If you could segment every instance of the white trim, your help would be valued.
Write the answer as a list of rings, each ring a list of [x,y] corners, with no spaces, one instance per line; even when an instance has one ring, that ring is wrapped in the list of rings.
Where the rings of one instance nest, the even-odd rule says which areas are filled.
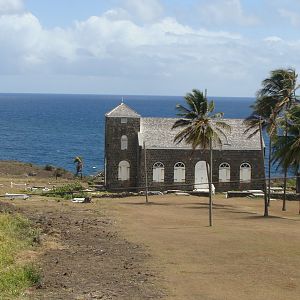
[[[251,182],[252,176],[252,168],[251,164],[247,162],[243,162],[240,166],[240,182]]]
[[[181,183],[185,182],[186,178],[186,168],[184,163],[180,161],[180,162],[175,163],[173,169],[173,175],[174,183]]]
[[[121,150],[128,150],[128,139],[127,135],[122,135],[121,138]]]
[[[219,172],[219,182],[230,182],[231,171],[231,167],[229,163],[225,162],[221,163],[219,166],[218,174]]]
[[[164,182],[165,177],[164,170],[164,164],[161,162],[157,162],[153,164],[152,171],[152,181],[155,182]]]
[[[121,181],[125,181],[130,180],[130,163],[128,161],[124,160],[122,161],[120,161],[118,165],[118,180]]]

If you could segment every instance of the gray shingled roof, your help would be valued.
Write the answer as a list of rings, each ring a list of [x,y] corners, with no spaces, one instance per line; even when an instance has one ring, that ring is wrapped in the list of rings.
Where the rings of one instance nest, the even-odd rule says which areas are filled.
[[[146,145],[146,148],[150,149],[161,148],[166,149],[170,148],[185,149],[191,149],[191,146],[186,144],[184,141],[178,144],[174,143],[174,138],[177,133],[183,129],[181,128],[172,130],[171,128],[177,119],[173,118],[141,118],[141,125],[139,137],[139,143],[142,147],[144,140]],[[244,134],[245,127],[243,124],[244,119],[224,119],[223,121],[231,126],[231,133],[227,133],[228,142],[224,138],[220,138],[223,140],[222,150],[260,150],[260,144],[259,133],[250,139],[248,139],[246,134]]]
[[[136,118],[140,118],[141,116],[132,109],[125,104],[126,103],[122,103],[116,107],[105,115],[107,117],[123,117]]]

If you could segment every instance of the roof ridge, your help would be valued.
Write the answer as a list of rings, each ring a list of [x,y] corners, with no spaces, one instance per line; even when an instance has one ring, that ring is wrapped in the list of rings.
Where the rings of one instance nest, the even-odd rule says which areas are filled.
[[[135,111],[133,109],[123,102],[121,103],[113,109],[104,115],[107,117],[127,117],[140,118],[141,116]]]
[[[183,119],[185,118],[173,117],[141,117],[141,119],[162,119],[167,120],[165,119],[174,120]],[[236,120],[243,121],[247,118],[219,118],[222,120]],[[218,120],[216,119],[211,119],[214,120]]]

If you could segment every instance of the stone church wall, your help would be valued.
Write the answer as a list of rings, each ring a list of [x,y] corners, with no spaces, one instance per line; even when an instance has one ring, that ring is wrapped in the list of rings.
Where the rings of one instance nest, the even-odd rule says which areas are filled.
[[[131,188],[137,186],[138,154],[138,132],[140,129],[140,119],[136,118],[127,118],[127,123],[123,124],[121,122],[121,118],[106,118],[105,142],[106,166],[106,188],[111,189],[131,190]],[[126,181],[118,181],[118,167],[119,163],[124,160],[130,162],[130,180]],[[128,138],[128,150],[121,150],[121,139],[122,135],[126,135]]]
[[[194,190],[195,174],[195,166],[198,161],[209,161],[209,151],[197,150],[192,154],[192,150],[160,149],[149,149],[147,152],[147,167],[148,183],[151,190],[164,190],[171,189]],[[221,192],[231,190],[262,189],[263,185],[263,181],[257,180],[264,177],[264,171],[260,151],[225,151],[213,150],[213,181],[217,192]],[[186,172],[186,178],[185,183],[174,183],[174,165],[178,162],[182,162],[185,164]],[[164,165],[165,179],[163,183],[153,182],[153,173],[152,168],[155,162],[162,162]],[[251,173],[252,183],[240,182],[240,165],[243,163],[249,163],[252,169]],[[225,162],[230,164],[230,182],[219,183],[219,168],[220,164]],[[140,172],[138,184],[141,186],[145,186],[144,162],[144,150],[140,150],[139,154],[140,166]]]

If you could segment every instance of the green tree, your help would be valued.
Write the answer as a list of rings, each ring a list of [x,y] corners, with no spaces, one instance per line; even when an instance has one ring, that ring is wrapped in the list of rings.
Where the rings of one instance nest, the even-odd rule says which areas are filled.
[[[291,168],[297,174],[299,173],[300,161],[300,105],[296,105],[290,109],[290,111],[286,114],[287,126],[285,129],[287,133],[287,137],[283,136],[278,136],[275,141],[274,146],[274,161],[276,162],[285,169]]]
[[[179,111],[177,115],[181,118],[175,122],[172,128],[183,128],[180,132],[176,134],[174,141],[178,143],[185,141],[186,143],[191,145],[193,150],[197,148],[209,149],[210,157],[210,167],[208,167],[208,162],[206,162],[207,167],[207,171],[210,170],[209,175],[209,225],[212,226],[212,173],[213,167],[212,163],[213,153],[213,146],[222,146],[222,137],[227,141],[225,130],[230,131],[230,126],[221,120],[223,113],[214,114],[214,107],[215,109],[214,101],[208,101],[206,96],[200,91],[194,88],[191,93],[188,93],[185,97],[187,107],[179,104],[175,108]]]
[[[247,138],[251,138],[257,134],[261,135],[260,136],[261,145],[262,161],[264,166],[264,152],[263,137],[262,139],[264,129],[267,132],[269,137],[269,145],[268,168],[268,192],[267,194],[266,183],[264,179],[264,195],[265,193],[264,202],[264,216],[268,216],[268,207],[270,204],[270,198],[271,176],[271,171],[272,149],[272,140],[276,134],[277,130],[277,123],[273,113],[274,110],[277,103],[276,99],[273,97],[264,96],[264,97],[257,98],[255,103],[252,107],[253,111],[251,115],[246,119],[245,119],[244,123],[247,127],[244,133],[249,134]]]
[[[272,114],[272,119],[275,120],[280,116],[284,116],[286,111],[287,111],[293,107],[297,101],[296,91],[299,87],[297,84],[297,78],[298,76],[294,69],[290,68],[286,69],[277,69],[270,72],[270,77],[266,78],[262,83],[262,88],[257,92],[257,97],[263,99],[273,99],[276,103],[273,109]],[[284,194],[283,205],[282,210],[286,210],[286,195],[287,173],[288,169],[284,167]],[[287,141],[287,131],[285,131],[285,141]],[[263,108],[264,106],[266,110],[266,103],[263,103]]]

